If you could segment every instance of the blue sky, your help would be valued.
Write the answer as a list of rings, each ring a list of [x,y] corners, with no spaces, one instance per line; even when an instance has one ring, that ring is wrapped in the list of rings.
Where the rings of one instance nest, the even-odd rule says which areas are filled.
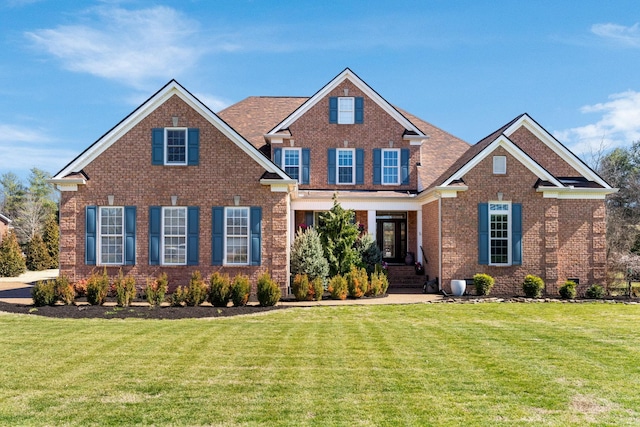
[[[215,111],[253,95],[310,96],[348,66],[388,101],[473,144],[524,111],[586,160],[603,144],[608,149],[640,140],[640,2],[635,1],[444,1],[288,1],[228,0],[156,1],[0,0],[0,173],[11,171],[25,177],[32,166],[55,173],[173,77]]]

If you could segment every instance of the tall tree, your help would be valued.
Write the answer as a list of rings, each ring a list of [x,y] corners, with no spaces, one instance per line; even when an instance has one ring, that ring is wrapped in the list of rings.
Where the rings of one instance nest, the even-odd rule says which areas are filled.
[[[37,234],[41,234],[43,229],[44,224],[48,216],[54,215],[48,211],[43,200],[37,198],[28,192],[19,208],[14,223],[14,227],[17,233],[18,239],[21,244],[25,244],[31,240]]]
[[[11,230],[2,240],[0,243],[0,277],[15,277],[25,272],[26,268],[26,263],[16,237],[14,233]]]
[[[8,172],[1,175],[0,178],[2,209],[3,213],[11,219],[15,221],[19,209],[23,201],[27,191],[17,175],[11,172]]]
[[[30,171],[28,193],[41,202],[47,215],[53,215],[57,210],[57,203],[55,199],[55,194],[53,186],[48,181],[51,177],[50,173],[34,167]]]
[[[48,252],[51,263],[47,268],[58,268],[59,264],[59,227],[56,215],[50,215],[45,223],[42,236]]]

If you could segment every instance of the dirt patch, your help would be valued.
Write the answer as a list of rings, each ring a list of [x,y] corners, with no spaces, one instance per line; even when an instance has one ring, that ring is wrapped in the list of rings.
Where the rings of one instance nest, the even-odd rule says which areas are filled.
[[[261,307],[254,305],[250,305],[243,307],[214,307],[209,305],[193,307],[179,307],[163,306],[159,307],[141,306],[119,307],[115,306],[63,305],[36,307],[32,305],[12,304],[0,301],[0,311],[14,313],[60,318],[90,318],[117,319],[130,318],[153,319],[174,319],[197,318],[226,317],[260,313],[287,308],[286,306]]]

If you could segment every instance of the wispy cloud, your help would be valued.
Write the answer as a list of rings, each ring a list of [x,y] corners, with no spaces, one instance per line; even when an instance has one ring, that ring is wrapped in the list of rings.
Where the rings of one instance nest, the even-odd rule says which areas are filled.
[[[630,91],[610,95],[607,102],[584,106],[580,111],[585,114],[599,114],[600,118],[593,123],[587,125],[554,132],[554,136],[567,145],[578,155],[587,156],[601,149],[601,147],[612,148],[618,146],[627,146],[640,139],[640,92]]]
[[[63,148],[49,137],[44,131],[12,125],[0,124],[0,171],[12,170],[24,176],[31,168],[36,167],[55,174],[65,163],[75,155],[74,151]]]
[[[26,33],[27,37],[39,48],[60,60],[64,68],[122,82],[137,88],[143,88],[149,80],[159,78],[166,80],[178,76],[185,70],[193,66],[203,54],[206,48],[199,48],[195,35],[199,28],[198,22],[188,18],[172,8],[160,6],[146,9],[132,10],[109,6],[91,8],[86,14],[87,23],[80,25],[63,25],[49,29],[40,29]]]
[[[592,33],[598,36],[616,43],[617,44],[627,47],[633,47],[635,48],[640,47],[640,24],[638,23],[631,26],[627,26],[611,23],[602,23],[598,24],[594,24],[591,28]]]

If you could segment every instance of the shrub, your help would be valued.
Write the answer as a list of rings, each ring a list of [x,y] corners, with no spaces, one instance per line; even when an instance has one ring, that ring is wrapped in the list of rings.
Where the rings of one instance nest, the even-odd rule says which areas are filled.
[[[313,290],[313,296],[311,300],[315,299],[317,301],[321,301],[323,297],[324,289],[324,282],[323,278],[317,277],[316,278],[312,280],[310,288],[311,289]]]
[[[240,274],[235,277],[231,289],[231,298],[232,302],[235,307],[245,306],[248,301],[251,287],[248,276]]]
[[[260,306],[274,306],[279,300],[281,296],[281,291],[277,283],[272,280],[268,272],[266,272],[258,278],[257,287],[257,296]]]
[[[9,231],[3,238],[0,244],[0,277],[14,277],[18,276],[26,271],[26,264],[16,236],[13,231]]]
[[[542,291],[544,288],[544,281],[539,277],[532,275],[527,275],[524,280],[523,285],[522,283],[523,290],[526,296],[530,298],[538,298],[542,295]]]
[[[187,306],[197,306],[204,302],[207,298],[208,292],[207,286],[203,280],[200,272],[195,270],[192,274],[187,291],[185,302]]]
[[[572,281],[569,280],[564,283],[564,285],[560,287],[559,292],[560,296],[565,299],[574,299],[576,296],[577,292],[576,287],[576,283]]]
[[[347,273],[346,278],[347,283],[348,295],[353,298],[361,298],[368,290],[369,285],[367,271],[363,268],[359,268],[352,266],[351,270]]]
[[[307,274],[296,274],[293,280],[292,287],[292,291],[297,301],[303,301],[307,300],[309,292],[309,279]]]
[[[178,286],[175,290],[171,296],[171,305],[175,307],[181,306],[185,303],[187,296],[187,289],[181,286]]]
[[[356,248],[360,255],[362,266],[365,268],[368,275],[374,272],[376,266],[382,262],[382,254],[375,240],[371,234],[367,233],[361,235],[356,243]]]
[[[100,275],[94,272],[89,278],[87,282],[87,301],[92,305],[101,305],[105,302],[107,295],[109,291],[109,281],[107,273],[105,269],[102,275]]]
[[[231,295],[231,285],[229,276],[227,274],[223,275],[218,272],[214,272],[210,277],[209,300],[212,305],[216,307],[227,307]]]
[[[31,271],[40,271],[49,268],[52,263],[46,246],[40,234],[35,234],[27,244],[25,248],[25,261],[27,269]]]
[[[73,284],[74,291],[75,289],[76,296],[86,296],[88,279],[82,279],[77,281]]]
[[[66,305],[71,305],[75,300],[75,290],[66,277],[61,274],[55,281],[55,291],[56,299],[62,302]]]
[[[371,275],[371,279],[369,285],[369,289],[367,295],[372,296],[377,296],[384,295],[388,288],[388,279],[386,274],[381,270],[376,269]]]
[[[305,274],[312,280],[317,277],[326,278],[329,271],[329,266],[325,257],[320,237],[317,231],[313,228],[308,228],[304,230],[300,227],[297,232],[291,248],[291,259],[290,263],[291,269],[291,274],[295,275],[300,274]]]
[[[136,295],[136,283],[134,278],[130,275],[123,277],[121,269],[118,276],[118,277],[114,283],[117,303],[118,306],[127,307],[131,304]]]
[[[165,296],[168,289],[168,278],[166,273],[163,273],[154,280],[147,279],[147,285],[145,290],[147,302],[152,306],[159,306],[165,300]]]
[[[601,285],[597,284],[593,284],[586,289],[585,295],[587,298],[594,299],[600,299],[604,297],[605,295],[605,288]]]
[[[36,283],[31,292],[34,303],[35,306],[39,307],[47,305],[51,305],[55,304],[56,299],[55,290],[56,282],[53,280],[46,281],[40,281]]]
[[[332,299],[338,300],[342,300],[346,299],[347,295],[347,282],[345,278],[338,274],[338,275],[332,277],[329,283],[329,290]]]
[[[477,274],[473,276],[474,285],[476,290],[476,295],[489,295],[493,287],[495,282],[493,278],[489,275],[485,274]]]
[[[47,249],[49,255],[50,265],[46,268],[58,268],[59,264],[59,227],[56,215],[53,214],[48,216],[43,229],[42,238]]]

